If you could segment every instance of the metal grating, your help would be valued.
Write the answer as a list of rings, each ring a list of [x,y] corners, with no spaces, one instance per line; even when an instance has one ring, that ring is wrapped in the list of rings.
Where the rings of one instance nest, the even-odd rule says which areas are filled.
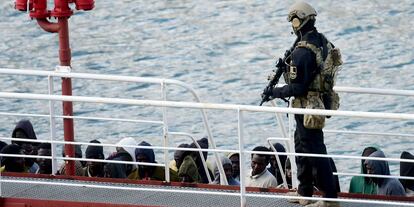
[[[202,194],[194,193],[148,191],[138,190],[127,190],[115,189],[95,188],[79,186],[64,186],[54,185],[36,184],[27,182],[21,183],[2,183],[2,197],[25,198],[47,200],[75,201],[82,202],[91,202],[121,204],[131,204],[180,207],[208,206],[215,207],[224,206],[228,207],[235,206],[240,206],[240,196]],[[201,189],[186,187],[179,187],[117,183],[111,183],[88,181],[66,180],[55,180],[35,178],[4,177],[1,178],[7,180],[30,181],[37,181],[53,183],[57,182],[71,184],[79,184],[86,185],[90,184],[103,186],[126,187],[132,187],[138,189],[155,189],[194,190],[204,192],[208,191],[213,192],[236,192],[227,190]],[[301,206],[298,204],[293,204],[282,198],[273,198],[247,197],[247,206],[263,207],[268,206],[273,206],[288,207]],[[357,206],[360,207],[374,207],[391,206],[389,205],[350,203],[346,203],[342,202],[340,206],[347,207]],[[267,194],[265,193],[257,193],[260,194]]]

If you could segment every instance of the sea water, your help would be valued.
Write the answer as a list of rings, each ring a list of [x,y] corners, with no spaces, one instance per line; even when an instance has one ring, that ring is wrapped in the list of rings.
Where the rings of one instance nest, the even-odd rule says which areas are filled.
[[[76,11],[69,21],[73,72],[166,78],[182,81],[192,86],[204,102],[255,105],[260,104],[260,95],[267,82],[267,76],[274,68],[275,62],[293,42],[295,38],[286,19],[288,8],[294,1],[179,1],[98,0],[93,11]],[[318,13],[316,27],[342,51],[344,64],[337,81],[338,86],[364,87],[413,90],[414,42],[414,2],[410,0],[387,0],[319,1],[310,1]],[[58,62],[58,35],[42,31],[35,21],[30,19],[27,13],[15,11],[12,1],[2,0],[0,4],[0,68],[9,68],[53,71]],[[155,125],[87,120],[75,120],[75,139],[84,142],[97,139],[105,143],[114,143],[123,137],[134,137],[138,142],[145,140],[156,146],[162,146],[162,126]],[[403,150],[414,153],[414,142],[411,137],[354,135],[325,133],[325,141],[329,154],[358,156],[366,146],[374,145],[380,147],[388,157],[398,158]],[[161,99],[160,88],[156,85],[77,80],[73,80],[73,94],[81,96],[97,96],[140,99]],[[381,112],[414,113],[413,98],[394,96],[358,95],[344,92],[341,96],[341,110]],[[414,121],[334,117],[326,121],[328,129],[414,134]],[[102,104],[88,104],[74,103],[74,114],[78,116],[97,116],[115,118],[162,120],[160,108]],[[272,136],[281,137],[281,131],[272,113],[245,113],[244,118],[246,150],[258,145],[268,146],[265,139]],[[207,112],[216,145],[223,149],[237,149],[237,111],[208,110]],[[198,110],[170,109],[168,113],[169,131],[180,131],[189,133],[198,138],[207,135]],[[7,76],[1,75],[0,80],[1,91],[47,93],[47,83],[45,79],[37,77]],[[9,137],[17,121],[22,118],[30,118],[39,139],[50,139],[49,118],[2,116],[0,120],[0,137]],[[40,101],[2,100],[0,104],[0,112],[35,113],[48,114],[48,103]],[[342,172],[358,173],[360,169],[360,160],[335,159],[338,170]],[[181,101],[193,101],[191,95],[181,88],[168,86],[168,100]],[[169,143],[174,146],[191,140],[184,137],[171,137]],[[62,120],[57,119],[57,139],[63,140]],[[343,191],[348,189],[350,176],[340,176]],[[390,162],[392,174],[399,175],[399,163]],[[54,94],[60,94],[60,80],[56,78]],[[61,114],[60,103],[56,103],[56,113]],[[161,151],[157,151],[157,159],[162,160]],[[112,152],[114,148],[105,148],[106,153]],[[53,1],[49,1],[49,9],[53,8]],[[281,106],[285,106],[285,102],[277,102]]]

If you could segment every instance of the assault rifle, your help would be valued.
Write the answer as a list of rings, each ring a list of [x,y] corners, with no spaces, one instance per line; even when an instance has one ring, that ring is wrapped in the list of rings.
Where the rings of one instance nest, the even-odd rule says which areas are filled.
[[[284,72],[286,72],[287,65],[285,63],[290,56],[294,48],[289,49],[291,50],[286,50],[286,51],[283,58],[279,58],[278,62],[277,62],[275,67],[278,69],[272,71],[276,73],[271,77],[269,76],[268,80],[270,80],[264,91],[266,91],[266,89],[273,89],[278,83],[280,78]],[[262,93],[262,100],[259,106],[262,106],[263,103],[271,100],[271,97],[267,94]],[[287,100],[285,99],[284,99],[285,101]]]

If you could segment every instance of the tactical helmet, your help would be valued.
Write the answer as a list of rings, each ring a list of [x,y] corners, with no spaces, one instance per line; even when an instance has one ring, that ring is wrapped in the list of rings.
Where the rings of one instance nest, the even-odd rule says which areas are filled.
[[[288,21],[292,23],[292,26],[295,32],[297,31],[305,25],[310,19],[314,19],[315,16],[317,16],[316,10],[309,4],[305,2],[297,2],[290,7],[289,12],[287,19]]]

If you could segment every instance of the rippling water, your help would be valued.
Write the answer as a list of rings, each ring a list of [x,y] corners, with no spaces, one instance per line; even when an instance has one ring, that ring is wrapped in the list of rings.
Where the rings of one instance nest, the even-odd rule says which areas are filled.
[[[292,1],[172,1],[98,0],[94,10],[86,12],[77,12],[70,19],[70,30],[73,68],[75,72],[170,78],[179,80],[191,85],[199,94],[204,102],[244,104],[257,105],[260,101],[260,94],[267,82],[266,78],[272,69],[276,58],[281,56],[294,40],[286,16],[287,10]],[[414,2],[410,0],[390,0],[318,1],[309,1],[318,11],[317,28],[341,49],[345,63],[338,79],[338,85],[347,86],[413,90],[414,41],[412,37],[414,33]],[[12,1],[0,1],[0,68],[51,70],[58,64],[58,53],[57,36],[43,31],[25,14],[14,10]],[[145,139],[156,145],[161,145],[162,127],[154,126],[76,120],[76,140],[87,141],[95,137],[105,142],[113,142],[124,136],[132,136],[140,140]],[[329,153],[336,154],[359,155],[365,146],[374,144],[382,148],[389,157],[398,157],[403,149],[414,153],[414,143],[410,138],[327,134],[326,141]],[[159,86],[73,80],[74,95],[85,95],[142,99],[146,98],[159,99]],[[414,113],[413,98],[342,94],[341,110]],[[328,121],[328,129],[363,130],[399,133],[414,133],[414,121],[351,119],[336,116]],[[159,109],[108,105],[74,104],[75,115],[129,118],[144,118],[152,116],[160,120],[162,115]],[[236,150],[237,126],[237,114],[233,111],[208,111],[217,146]],[[258,144],[265,144],[265,137],[281,135],[271,114],[247,113],[245,117],[246,123],[245,135],[249,149]],[[169,111],[170,131],[185,131],[200,137],[205,134],[198,111],[173,109]],[[47,93],[46,81],[40,78],[1,76],[0,85],[3,91]],[[42,101],[1,100],[0,112],[47,113],[48,109]],[[38,137],[47,139],[49,135],[48,118],[32,118]],[[359,161],[337,159],[338,171],[359,172]],[[19,118],[1,117],[0,134],[8,137]],[[191,100],[191,96],[176,88],[171,88],[168,97],[173,100]],[[347,189],[349,177],[342,177],[342,189]],[[55,80],[55,93],[59,94],[59,80]],[[394,174],[398,174],[398,164],[391,165]],[[175,145],[183,141],[183,137],[170,142]]]

